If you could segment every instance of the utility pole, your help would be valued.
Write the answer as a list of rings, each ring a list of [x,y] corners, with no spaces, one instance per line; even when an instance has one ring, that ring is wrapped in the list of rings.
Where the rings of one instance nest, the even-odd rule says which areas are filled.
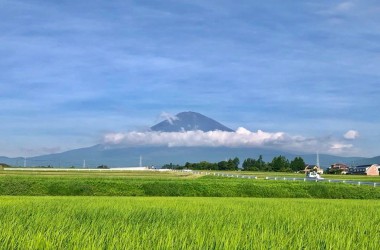
[[[140,157],[139,166],[142,167],[142,156],[140,154]]]

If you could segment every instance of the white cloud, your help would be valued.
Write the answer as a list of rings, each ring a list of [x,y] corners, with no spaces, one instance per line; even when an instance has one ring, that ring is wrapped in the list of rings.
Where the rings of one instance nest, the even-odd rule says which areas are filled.
[[[206,132],[200,131],[168,132],[157,132],[153,131],[147,132],[142,132],[114,133],[106,134],[104,138],[105,143],[114,144],[139,145],[151,145],[175,147],[176,146],[204,146],[217,147],[221,146],[232,147],[240,147],[259,146],[276,143],[280,143],[288,139],[283,132],[270,133],[259,130],[256,132],[252,132],[244,128],[238,128],[237,132],[213,131]]]
[[[354,130],[350,130],[348,131],[344,134],[344,138],[349,140],[353,140],[359,137],[359,132]]]
[[[199,131],[167,132],[160,132],[154,131],[142,132],[110,133],[104,136],[104,143],[112,145],[137,146],[156,146],[179,147],[196,147],[200,146],[205,147],[255,147],[279,149],[288,151],[305,152],[314,152],[318,151],[326,153],[347,153],[353,148],[353,144],[346,144],[339,140],[330,137],[324,138],[308,138],[301,136],[295,136],[287,134],[283,132],[265,132],[261,130],[254,132],[248,130],[240,126],[235,132],[217,131],[211,131],[207,132]]]

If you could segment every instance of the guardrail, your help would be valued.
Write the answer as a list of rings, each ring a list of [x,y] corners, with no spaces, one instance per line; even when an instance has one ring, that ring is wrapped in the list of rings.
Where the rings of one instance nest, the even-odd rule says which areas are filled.
[[[355,185],[364,185],[376,187],[380,187],[380,183],[374,182],[359,181],[349,180],[328,179],[323,179],[303,178],[297,178],[279,177],[265,177],[266,180],[275,180],[294,181],[302,181],[307,182],[305,181],[318,182],[338,183],[354,184]]]
[[[204,172],[196,171],[193,173],[197,174],[201,174],[217,176],[222,177],[238,178],[249,179],[257,179],[257,176],[245,175],[234,174],[222,173],[208,172]]]
[[[357,181],[351,180],[326,179],[303,178],[285,177],[265,177],[265,180],[273,180],[294,181],[302,181],[307,182],[305,181],[314,182],[320,182],[337,183],[341,183],[352,184],[360,186],[361,185],[365,185],[375,187],[380,187],[380,183],[378,182]],[[206,172],[194,170],[175,170],[173,171],[181,172],[185,172],[195,174],[205,175],[209,175],[234,178],[258,179],[258,177],[256,176],[249,175],[231,174],[227,173],[211,172]]]
[[[257,176],[249,175],[231,174],[227,173],[215,172],[206,172],[195,170],[191,171],[187,170],[175,170],[173,171],[179,172],[183,172],[195,174],[204,175],[210,175],[222,177],[238,178],[247,179],[257,179]]]

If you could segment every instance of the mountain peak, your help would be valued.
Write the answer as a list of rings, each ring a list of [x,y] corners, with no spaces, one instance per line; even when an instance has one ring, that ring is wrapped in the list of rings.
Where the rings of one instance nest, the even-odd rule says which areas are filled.
[[[200,130],[205,132],[218,130],[232,132],[233,130],[210,118],[199,113],[191,111],[182,112],[171,118],[169,118],[151,127],[151,131],[171,132],[192,131],[196,130]]]

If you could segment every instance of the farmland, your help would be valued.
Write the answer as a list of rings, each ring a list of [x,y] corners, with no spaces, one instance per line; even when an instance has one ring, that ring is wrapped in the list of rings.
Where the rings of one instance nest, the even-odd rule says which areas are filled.
[[[377,238],[380,232],[380,188],[334,183],[278,181],[264,180],[264,173],[243,173],[260,176],[258,179],[238,179],[178,172],[119,171],[113,172],[0,171],[0,249],[378,249],[380,244]],[[377,177],[354,176],[355,180],[369,180],[378,181]]]
[[[113,172],[36,172],[32,171],[23,173],[3,171],[0,175],[0,195],[14,195],[53,196],[180,196],[203,197],[251,197],[306,198],[322,198],[371,199],[380,199],[380,188],[375,188],[368,186],[359,186],[337,183],[310,183],[282,181],[272,181],[261,178],[256,180],[219,177],[215,176],[194,175],[190,173],[174,172],[161,172],[143,171],[135,172],[131,171]]]
[[[4,197],[0,198],[0,249],[7,249],[264,249],[378,249],[380,245],[378,238],[380,231],[380,201],[356,200],[292,199],[224,198],[165,197]]]

